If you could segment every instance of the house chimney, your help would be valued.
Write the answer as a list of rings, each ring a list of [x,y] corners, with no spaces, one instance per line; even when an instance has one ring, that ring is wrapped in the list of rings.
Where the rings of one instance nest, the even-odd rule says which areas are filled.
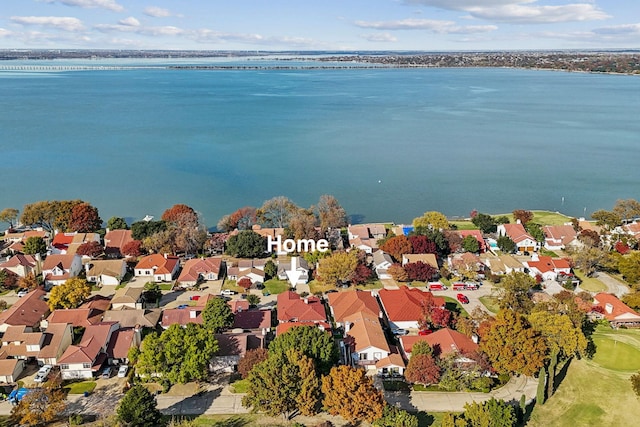
[[[349,322],[345,322],[345,333],[349,332],[351,328],[351,323]]]
[[[197,311],[195,310],[190,310],[189,315],[189,316],[191,319],[195,319],[197,316]]]
[[[605,306],[605,310],[608,314],[612,314],[613,310],[613,305],[610,303],[606,303]]]
[[[474,343],[477,344],[479,343],[479,339],[478,335],[474,334],[472,334],[471,338]]]
[[[309,304],[308,298],[304,298],[304,302],[305,304]]]
[[[519,219],[517,219],[516,222],[516,224],[521,224],[521,220]]]
[[[538,253],[534,252],[531,256],[531,261],[537,262],[538,260],[539,262],[539,258]]]

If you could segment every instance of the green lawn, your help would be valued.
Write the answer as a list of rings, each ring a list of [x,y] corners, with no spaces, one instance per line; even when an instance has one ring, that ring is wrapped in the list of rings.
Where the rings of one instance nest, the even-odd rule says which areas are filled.
[[[469,316],[466,310],[463,305],[458,302],[457,299],[451,297],[445,296],[444,297],[444,298],[446,302],[446,309],[450,311],[457,311],[463,317],[469,317]]]
[[[63,389],[68,390],[68,394],[82,394],[85,392],[91,393],[95,388],[97,384],[93,381],[84,381],[80,382],[75,382],[64,386]]]
[[[598,279],[597,278],[587,277],[581,271],[574,269],[574,273],[581,281],[580,288],[586,291],[593,292],[601,292],[607,290],[607,286]]]
[[[374,280],[376,281],[371,281],[364,284],[355,286],[357,289],[364,290],[382,289],[384,286],[380,280]]]
[[[270,279],[264,283],[265,287],[265,291],[268,291],[271,295],[276,295],[286,291],[290,289],[290,285],[289,282],[276,279]]]
[[[497,298],[498,297],[487,296],[483,296],[479,298],[480,302],[491,312],[496,314],[499,310],[499,302]]]
[[[632,391],[629,376],[638,369],[638,358],[640,358],[640,330],[612,330],[607,327],[599,327],[592,336],[597,346],[595,357],[591,360],[584,359],[572,361],[565,377],[555,394],[544,405],[535,407],[528,426],[538,427],[551,426],[567,427],[586,426],[609,426],[613,427],[635,425],[640,417],[640,407],[638,399]]]
[[[558,212],[545,211],[541,210],[532,210],[533,214],[533,222],[537,223],[541,225],[562,225],[568,222],[571,222],[572,217],[567,216]],[[500,214],[492,215],[493,217],[506,216],[508,217],[511,223],[515,223],[512,213],[506,213],[504,214]]]
[[[476,230],[479,228],[470,221],[466,220],[455,220],[453,221],[449,221],[450,224],[455,225],[458,230]]]
[[[234,291],[238,293],[244,293],[245,289],[241,287],[236,284],[236,281],[232,280],[224,280],[224,282],[221,288],[223,290],[228,289]]]
[[[230,384],[230,391],[233,393],[246,393],[250,384],[247,379],[242,380],[242,379],[234,382]]]

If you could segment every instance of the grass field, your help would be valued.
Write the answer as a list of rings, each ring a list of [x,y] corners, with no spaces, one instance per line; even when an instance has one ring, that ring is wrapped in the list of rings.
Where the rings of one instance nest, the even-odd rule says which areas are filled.
[[[495,297],[487,296],[483,296],[479,298],[480,302],[491,312],[496,314],[499,310],[499,303],[497,298]]]
[[[276,279],[270,279],[264,283],[265,288],[263,289],[273,295],[276,295],[286,291],[290,288],[289,282],[283,281]]]
[[[95,388],[97,384],[93,381],[83,381],[79,382],[70,383],[62,388],[68,390],[68,394],[82,394],[85,392],[91,393]]]
[[[593,360],[573,360],[570,365],[567,374],[554,395],[544,405],[535,407],[530,420],[527,426],[539,427],[554,426],[562,427],[593,426],[618,427],[636,425],[640,415],[640,406],[636,397],[631,388],[629,377],[638,369],[640,356],[640,330],[612,330],[607,327],[598,327],[592,338],[597,345],[596,354]]]
[[[586,277],[581,271],[574,269],[574,274],[581,280],[580,287],[582,289],[591,292],[601,292],[607,290],[607,286],[599,280],[595,278]]]
[[[565,215],[558,212],[545,211],[539,210],[532,210],[533,214],[534,214],[533,221],[541,225],[562,225],[571,221],[571,217]],[[448,223],[455,225],[460,230],[470,230],[479,229],[470,220],[452,220]],[[515,222],[512,213],[508,213],[504,214],[492,214],[492,217],[507,216],[512,224]]]

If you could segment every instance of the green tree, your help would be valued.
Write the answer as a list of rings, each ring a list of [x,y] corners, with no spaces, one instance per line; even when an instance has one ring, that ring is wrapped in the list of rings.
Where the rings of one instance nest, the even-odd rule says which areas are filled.
[[[125,230],[129,228],[127,223],[124,218],[113,216],[107,222],[106,227],[110,230],[123,229]]]
[[[27,238],[24,245],[23,250],[24,253],[30,255],[39,254],[43,254],[47,252],[47,245],[43,238],[38,236],[32,236]]]
[[[479,252],[480,246],[478,240],[473,236],[469,235],[464,237],[462,241],[462,248],[467,252],[475,253]]]
[[[429,211],[424,213],[422,217],[414,218],[413,222],[413,226],[416,228],[420,227],[433,229],[438,230],[442,230],[450,228],[450,226],[447,217],[443,214],[439,212],[435,211]]]
[[[267,280],[273,278],[277,276],[278,268],[276,265],[272,260],[268,260],[265,265],[264,268],[265,275],[267,276]]]
[[[562,356],[569,357],[575,355],[579,356],[584,355],[587,347],[587,341],[580,327],[576,327],[571,320],[566,314],[553,313],[545,311],[536,311],[529,315],[528,319],[533,329],[539,331],[545,339],[547,346],[552,354],[558,354]]]
[[[62,284],[53,287],[50,293],[48,304],[51,311],[62,308],[63,309],[76,308],[91,295],[91,288],[85,279],[77,277],[69,279]]]
[[[155,303],[159,302],[162,297],[162,292],[158,283],[152,282],[148,282],[144,284],[145,293],[144,291],[145,300],[149,302],[153,302]]]
[[[234,321],[234,315],[229,305],[223,298],[212,298],[207,303],[204,310],[202,312],[203,325],[209,330],[213,331],[214,333],[218,333],[232,326]]]
[[[592,213],[591,217],[597,221],[596,225],[602,226],[609,230],[613,229],[622,223],[622,218],[617,214],[615,212],[603,210],[598,210]]]
[[[497,227],[495,219],[491,216],[487,214],[482,213],[478,213],[471,221],[477,227],[485,234],[494,233],[496,232]]]
[[[537,389],[536,402],[541,405],[545,404],[546,384],[547,378],[545,366],[541,366],[538,378],[538,384]]]
[[[323,283],[330,285],[337,285],[343,282],[349,281],[354,273],[358,264],[357,256],[354,251],[349,252],[333,252],[330,256],[320,260],[317,271],[317,278]]]
[[[418,341],[412,346],[411,353],[412,357],[414,356],[423,354],[424,355],[433,355],[433,350],[427,341]]]
[[[640,217],[640,202],[633,199],[627,199],[625,200],[621,199],[616,201],[613,209],[613,213],[617,214],[623,221],[627,221],[635,218]]]
[[[517,423],[517,418],[514,407],[506,403],[502,400],[497,400],[493,397],[489,400],[482,403],[478,403],[474,402],[465,404],[464,418],[468,427],[514,427]]]
[[[419,423],[418,417],[402,409],[387,404],[384,408],[382,417],[372,423],[374,427],[418,427]]]
[[[597,247],[586,247],[573,251],[571,254],[575,267],[583,271],[588,277],[592,276],[605,261],[607,258],[606,252]]]
[[[137,373],[144,376],[152,376],[158,374],[172,383],[183,383],[202,380],[208,377],[208,366],[211,359],[218,350],[218,343],[211,331],[203,326],[189,322],[185,327],[178,324],[173,324],[159,336],[155,332],[146,336],[142,342],[140,352],[136,366]]]
[[[251,230],[244,230],[235,235],[230,237],[227,241],[227,245],[226,252],[231,255],[236,257],[247,258],[263,257],[267,250],[267,240],[266,238]]]
[[[516,251],[517,247],[515,243],[510,237],[505,235],[502,235],[497,238],[497,245],[500,250],[505,253],[512,253]]]
[[[72,211],[74,206],[85,203],[80,200],[72,200],[70,201],[41,201],[25,205],[20,220],[25,225],[39,226],[50,232],[54,232],[54,230],[58,230],[62,232],[67,231],[72,231],[69,226],[72,219]]]
[[[71,213],[71,220],[68,227],[73,231],[82,232],[94,232],[102,227],[102,220],[99,216],[98,209],[88,203],[83,203],[73,206]]]
[[[259,296],[254,294],[249,294],[247,297],[247,299],[248,303],[252,306],[257,306],[260,302],[261,300]]]
[[[622,301],[627,305],[637,311],[640,307],[640,291],[637,290],[633,292],[628,294],[627,294],[622,297]]]
[[[536,285],[535,279],[525,273],[514,271],[504,276],[501,282],[502,286],[501,292],[499,297],[500,307],[510,309],[520,313],[526,314],[530,312],[534,304],[527,293]]]
[[[287,420],[292,414],[298,411],[305,415],[312,415],[316,413],[319,400],[319,380],[312,360],[294,349],[290,349],[283,353],[270,354],[267,360],[255,365],[247,377],[249,387],[246,394],[242,400],[242,406],[251,407],[253,411],[261,411],[270,416],[282,415]]]
[[[118,421],[127,426],[138,427],[152,427],[164,425],[161,412],[157,409],[157,404],[154,396],[142,385],[135,385],[128,390],[120,401],[116,411]]]
[[[132,233],[132,238],[135,240],[139,240],[141,241],[159,232],[166,230],[167,224],[163,221],[139,221],[132,223],[131,227]]]
[[[618,269],[623,276],[626,281],[632,284],[636,284],[640,279],[640,251],[633,251],[628,254],[620,258],[618,264]]]
[[[340,415],[352,424],[364,420],[371,422],[382,417],[385,403],[382,393],[376,389],[371,378],[367,377],[364,370],[342,365],[331,369],[330,373],[322,378],[323,407],[332,415]]]
[[[640,372],[638,372],[630,377],[630,379],[634,393],[638,396],[640,396]]]
[[[4,222],[9,223],[9,229],[13,228],[15,222],[18,217],[19,211],[18,209],[12,208],[6,208],[1,211],[0,212],[0,222]]]
[[[535,330],[531,327],[523,316],[512,310],[503,309],[498,312],[496,317],[482,338],[480,348],[487,356],[492,365],[500,373],[517,373],[532,376],[543,366],[547,351],[547,347],[544,338]]]
[[[291,329],[285,333],[277,336],[269,346],[270,353],[277,354],[283,354],[290,349],[296,349],[306,356],[313,359],[319,372],[325,374],[337,363],[339,356],[338,351],[333,339],[330,334],[312,326],[299,326]]]
[[[524,225],[526,231],[538,242],[544,242],[545,240],[545,235],[543,230],[542,229],[541,225],[533,222],[529,222]]]

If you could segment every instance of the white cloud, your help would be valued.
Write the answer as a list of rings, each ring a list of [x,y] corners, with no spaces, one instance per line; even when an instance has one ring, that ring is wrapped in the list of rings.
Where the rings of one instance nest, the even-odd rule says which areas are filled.
[[[116,2],[115,0],[43,0],[48,3],[53,3],[58,2],[65,5],[69,6],[85,8],[97,8],[109,10],[116,12],[120,12],[124,10],[124,7]]]
[[[380,21],[376,22],[356,21],[355,25],[362,28],[369,28],[381,30],[423,30],[441,34],[458,33],[468,34],[471,33],[495,31],[497,27],[493,25],[461,26],[452,21],[421,19],[405,19],[394,21]]]
[[[397,42],[398,40],[396,37],[388,33],[376,33],[372,34],[367,34],[360,36],[363,38],[369,41],[374,42]]]
[[[129,26],[133,26],[135,27],[140,26],[140,21],[133,17],[129,17],[119,21],[119,24],[122,25]]]
[[[539,0],[405,0],[405,4],[429,6],[443,9],[468,12],[472,17],[482,19],[501,22],[536,24],[598,20],[606,19],[611,17],[592,3],[582,2],[556,6],[542,5],[536,4]]]
[[[3,28],[0,28],[0,38],[5,37],[9,37],[12,33],[10,31]]]
[[[632,36],[640,36],[640,22],[635,24],[624,24],[605,27],[597,28],[592,31],[597,34],[609,35]]]
[[[162,8],[158,7],[150,6],[151,7],[146,7],[143,12],[146,15],[153,17],[168,17],[172,16],[171,12],[167,9]]]
[[[134,33],[149,36],[177,36],[182,35],[186,32],[180,28],[172,26],[160,26],[156,27],[152,26],[149,27],[127,24],[120,23],[115,25],[111,24],[100,24],[93,27],[101,32],[107,33],[112,32],[117,32]]]
[[[82,31],[86,28],[79,19],[72,17],[56,17],[34,16],[14,16],[9,19],[13,22],[24,25],[34,25],[73,32]]]

